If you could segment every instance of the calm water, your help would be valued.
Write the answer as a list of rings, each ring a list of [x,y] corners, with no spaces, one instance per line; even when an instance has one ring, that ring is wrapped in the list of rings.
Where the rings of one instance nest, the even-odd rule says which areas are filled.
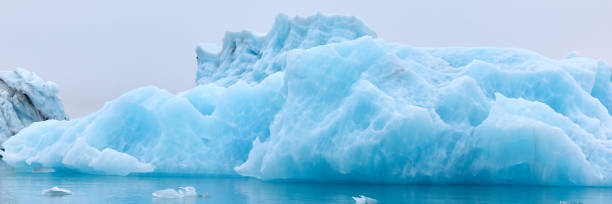
[[[362,194],[377,199],[381,203],[558,203],[562,201],[588,203],[612,203],[612,188],[539,187],[517,186],[471,186],[449,185],[367,185],[265,182],[253,179],[241,178],[144,177],[128,177],[52,174],[47,173],[27,174],[0,173],[0,203],[158,203],[355,203],[350,197]],[[210,198],[198,198],[183,200],[156,200],[152,198],[151,193],[157,190],[168,188],[175,188],[181,186],[194,186],[200,193],[209,192]],[[73,191],[73,195],[62,197],[46,197],[41,195],[41,191],[54,186],[59,186]]]

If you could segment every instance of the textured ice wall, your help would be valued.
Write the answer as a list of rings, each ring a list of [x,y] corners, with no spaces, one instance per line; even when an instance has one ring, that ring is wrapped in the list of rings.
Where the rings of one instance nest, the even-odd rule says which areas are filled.
[[[9,137],[15,134],[20,130],[34,122],[51,119],[60,120],[64,120],[68,118],[64,112],[63,106],[59,98],[56,96],[58,92],[57,86],[52,82],[45,82],[33,73],[23,69],[19,69],[12,71],[0,71],[0,145]]]
[[[419,48],[387,43],[367,35],[359,38],[328,42],[323,45],[292,49],[242,64],[247,67],[265,64],[278,66],[261,79],[253,78],[254,71],[239,70],[243,65],[219,67],[215,77],[200,77],[198,87],[176,95],[151,87],[135,90],[106,105],[103,109],[84,118],[66,122],[51,121],[34,124],[6,142],[6,162],[20,170],[27,170],[40,166],[94,173],[127,175],[136,172],[238,175],[267,179],[312,180],[329,182],[534,184],[561,185],[612,185],[612,115],[612,96],[611,67],[601,61],[579,57],[557,60],[550,59],[526,50],[490,48]],[[245,52],[222,53],[213,58],[199,57],[199,65],[239,59]],[[350,18],[317,16],[318,21],[355,22]],[[300,44],[296,41],[284,41],[284,44]],[[319,25],[342,26],[330,22]],[[262,57],[266,54],[270,49],[263,49]]]
[[[291,52],[287,58],[284,89],[287,97],[283,107],[270,126],[271,137],[264,141],[256,141],[247,161],[235,169],[242,175],[268,179],[298,179],[328,181],[356,181],[381,183],[482,183],[610,185],[610,143],[612,120],[606,108],[609,104],[602,103],[599,98],[610,97],[610,67],[598,61],[584,58],[576,58],[554,61],[524,50],[485,48],[455,48],[425,49],[387,44],[378,40],[363,38],[353,41]]]
[[[228,88],[224,88],[213,84],[199,86],[186,92],[175,95],[154,87],[147,87],[134,90],[107,104],[100,110],[86,117],[67,121],[48,121],[33,124],[5,143],[6,151],[4,160],[18,170],[29,171],[38,167],[47,167],[59,170],[74,170],[86,173],[98,174],[125,175],[132,173],[154,172],[168,174],[189,174],[236,175],[233,168],[245,161],[255,138],[267,138],[269,131],[268,127],[283,101],[279,90],[282,84],[282,73],[268,77],[253,87],[240,82]]]
[[[251,33],[247,31],[237,32],[227,32],[223,40],[223,45],[220,50],[210,43],[196,47],[198,69],[196,80],[197,84],[206,84],[212,82],[225,86],[231,85],[240,79],[259,82],[271,74],[283,70],[286,65],[281,56],[286,52],[295,49],[308,49],[316,46],[356,39],[363,36],[376,36],[376,34],[363,23],[355,17],[329,16],[317,15],[305,18],[297,17],[291,20],[285,15],[278,15],[270,32],[265,35]]]

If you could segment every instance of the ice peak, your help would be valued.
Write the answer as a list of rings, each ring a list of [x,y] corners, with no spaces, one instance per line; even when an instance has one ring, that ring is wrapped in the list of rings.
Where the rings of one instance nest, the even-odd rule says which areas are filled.
[[[278,66],[278,63],[282,63],[282,54],[293,49],[306,49],[322,45],[356,39],[363,36],[376,37],[376,33],[355,17],[339,16],[328,16],[321,14],[308,17],[295,17],[291,20],[287,15],[279,14],[276,19],[271,30],[266,35],[255,34],[249,31],[227,32],[223,40],[223,46],[219,52],[210,52],[209,46],[197,46],[196,51],[198,59],[197,84],[206,84],[214,82],[221,85],[226,86],[233,84],[239,79],[258,82],[267,76],[280,70],[285,66]]]

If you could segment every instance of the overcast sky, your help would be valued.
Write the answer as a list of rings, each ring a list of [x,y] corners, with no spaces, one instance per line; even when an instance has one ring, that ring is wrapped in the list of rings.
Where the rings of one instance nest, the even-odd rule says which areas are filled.
[[[235,1],[231,0],[207,1],[184,1],[116,0],[94,1],[70,0],[39,1],[23,0],[0,0],[0,71],[20,67],[34,71],[43,79],[56,82],[67,113],[74,118],[96,111],[109,101],[132,89],[149,85],[154,85],[176,93],[194,87],[196,67],[194,48],[199,43],[220,43],[225,32],[245,30],[268,32],[277,13],[285,13],[290,16],[306,16],[321,12],[325,14],[353,15],[361,19],[386,41],[418,46],[436,47],[441,46],[486,46],[527,48],[552,58],[563,58],[569,51],[577,51],[581,55],[612,62],[612,0],[528,0],[498,1],[486,0],[442,1],[438,0],[420,1],[357,1],[353,0],[333,1],[329,0],[277,1]]]

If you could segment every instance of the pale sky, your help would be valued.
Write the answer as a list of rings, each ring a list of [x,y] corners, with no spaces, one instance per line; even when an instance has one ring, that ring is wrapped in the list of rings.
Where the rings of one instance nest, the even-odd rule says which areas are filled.
[[[450,46],[485,46],[527,48],[556,59],[563,58],[571,51],[577,51],[580,55],[612,62],[612,0],[526,0],[502,1],[486,0],[442,1],[438,0],[420,1],[371,1],[343,0],[339,1],[323,0],[286,1],[239,1],[229,0],[211,1],[179,0],[175,1],[117,0],[93,1],[71,0],[38,1],[26,0],[0,0],[0,70],[8,70],[20,67],[33,71],[45,80],[54,81],[59,85],[66,112],[73,118],[79,117],[98,110],[104,103],[138,87],[153,85],[176,93],[195,86],[196,65],[194,47],[199,43],[220,43],[225,32],[246,30],[268,32],[277,13],[284,13],[290,16],[308,16],[321,12],[328,15],[350,15],[358,17],[373,29],[385,41],[417,46],[433,47]]]

